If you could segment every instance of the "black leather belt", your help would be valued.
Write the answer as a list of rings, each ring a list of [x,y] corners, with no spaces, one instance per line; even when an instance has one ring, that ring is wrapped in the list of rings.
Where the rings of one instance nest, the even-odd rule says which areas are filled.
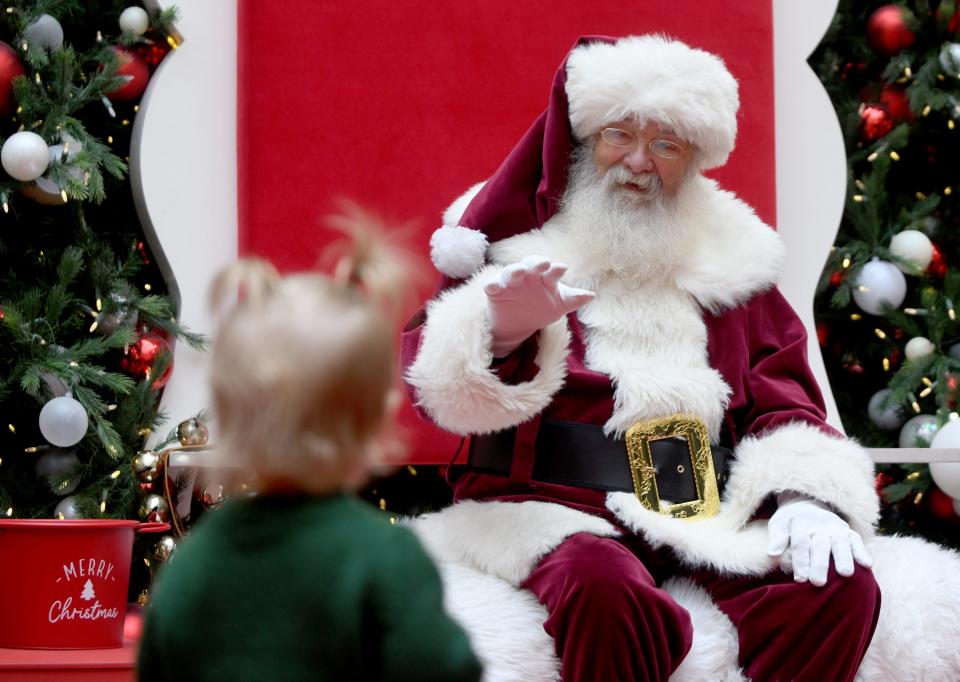
[[[532,476],[535,481],[610,491],[634,491],[634,485],[624,440],[607,437],[600,426],[547,419],[542,419],[538,431]],[[682,436],[649,441],[659,498],[671,502],[685,502],[698,499],[687,439]],[[468,458],[468,469],[499,475],[510,475],[516,429],[508,429],[493,434],[472,437]],[[718,488],[721,493],[727,479],[728,462],[732,457],[732,450],[720,447],[710,447]]]

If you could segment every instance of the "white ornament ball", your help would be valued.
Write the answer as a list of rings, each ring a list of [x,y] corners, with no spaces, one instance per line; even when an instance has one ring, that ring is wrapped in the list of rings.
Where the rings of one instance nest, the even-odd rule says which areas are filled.
[[[907,284],[904,275],[893,263],[874,259],[863,266],[854,283],[853,297],[855,302],[864,312],[874,315],[883,314],[887,309],[899,307],[906,296]]]
[[[21,181],[31,181],[41,176],[45,171],[49,162],[48,146],[42,137],[30,131],[22,131],[13,134],[5,141],[0,149],[0,164],[11,177]]]
[[[119,25],[122,32],[129,35],[138,36],[144,34],[149,27],[149,15],[143,8],[136,6],[132,6],[123,10],[119,18]]]
[[[49,482],[52,492],[59,496],[67,495],[75,491],[80,482],[80,477],[73,475],[80,466],[80,462],[73,450],[52,449],[39,457],[35,465],[36,477]],[[61,482],[59,486],[54,484]]]
[[[54,445],[61,447],[69,447],[75,445],[86,435],[88,427],[88,417],[86,411],[80,403],[68,392],[63,396],[53,398],[42,407],[39,417],[39,424],[40,430],[45,439]]]
[[[56,506],[53,514],[53,518],[58,519],[82,519],[83,517],[78,507],[76,498],[72,496],[62,498]]]
[[[24,36],[28,42],[35,43],[48,50],[55,50],[59,49],[63,46],[64,38],[63,28],[57,19],[48,14],[43,14],[27,26],[24,30]]]
[[[960,463],[950,462],[931,462],[929,466],[932,478],[938,487],[953,498],[960,498]],[[931,448],[941,448],[960,449],[960,420],[952,420],[942,427],[933,439],[931,444]]]
[[[960,44],[947,42],[942,47],[939,56],[939,60],[940,64],[946,73],[952,76],[956,77],[960,76]]]
[[[921,414],[913,417],[905,423],[900,432],[899,437],[899,448],[929,447],[938,430],[937,422],[937,418],[932,415]]]
[[[890,389],[882,389],[873,395],[868,402],[867,411],[870,418],[878,427],[887,430],[892,430],[901,426],[905,420],[905,415],[903,407],[896,403],[891,402],[886,404],[884,402],[891,392]]]
[[[893,236],[890,245],[890,252],[894,255],[907,261],[912,265],[897,265],[906,274],[921,274],[929,265],[933,257],[933,246],[928,236],[922,232],[917,230],[907,229]]]
[[[924,357],[930,355],[935,351],[936,347],[930,340],[924,337],[914,337],[907,342],[904,349],[905,356],[908,360],[912,360]]]

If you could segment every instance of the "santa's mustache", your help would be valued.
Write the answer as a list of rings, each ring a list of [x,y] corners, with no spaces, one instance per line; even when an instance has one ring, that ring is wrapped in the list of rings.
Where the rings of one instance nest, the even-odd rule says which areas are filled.
[[[662,181],[658,174],[651,172],[634,173],[628,168],[622,165],[614,165],[609,168],[606,175],[606,180],[610,185],[625,184],[631,184],[646,192],[653,194],[657,194],[661,191],[662,185]]]

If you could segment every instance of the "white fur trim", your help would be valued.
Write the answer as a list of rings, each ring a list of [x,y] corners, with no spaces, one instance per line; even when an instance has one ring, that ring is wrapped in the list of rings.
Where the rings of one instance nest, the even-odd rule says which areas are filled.
[[[853,440],[827,435],[813,425],[797,422],[781,426],[761,436],[747,438],[738,445],[725,495],[729,511],[741,524],[745,523],[767,496],[784,491],[795,491],[824,502],[841,514],[854,530],[865,539],[872,537],[879,515],[879,500],[875,488],[874,467],[868,453]]]
[[[482,682],[557,682],[560,678],[560,663],[554,654],[554,640],[542,629],[548,613],[530,592],[513,587],[504,581],[459,564],[442,562],[439,567],[444,586],[444,605],[451,616],[465,628],[474,651],[484,666]],[[672,578],[662,586],[690,615],[694,630],[692,647],[678,668],[670,677],[670,682],[746,682],[738,667],[738,636],[728,618],[714,605],[706,592],[688,579]]]
[[[564,318],[541,330],[536,363],[540,370],[531,381],[513,385],[503,383],[490,368],[492,360],[491,344],[492,338],[487,315],[487,299],[482,285],[497,275],[499,268],[492,266],[485,269],[461,286],[446,291],[429,305],[417,358],[408,370],[407,379],[416,390],[418,402],[441,428],[462,435],[489,433],[511,427],[530,419],[544,409],[564,383],[570,335]]]
[[[441,562],[438,566],[444,585],[444,605],[446,610],[465,630],[470,640],[472,649],[483,665],[482,682],[560,682],[560,663],[555,654],[554,640],[545,632],[542,625],[546,618],[546,610],[529,591],[519,589],[500,579],[459,564]]]
[[[430,244],[431,260],[438,271],[452,278],[460,279],[468,277],[483,266],[488,242],[486,235],[477,230],[453,225],[444,225],[432,233]]]
[[[443,226],[434,231],[430,239],[431,259],[438,271],[452,278],[459,279],[467,278],[484,266],[488,240],[486,235],[480,231],[458,225],[460,220],[470,203],[486,183],[483,181],[475,184],[459,197],[443,212]]]
[[[726,504],[721,506],[721,513],[713,518],[697,521],[685,521],[648,510],[642,506],[634,493],[630,492],[608,493],[606,505],[630,530],[644,537],[654,548],[671,547],[680,562],[693,569],[705,568],[724,574],[763,575],[777,566],[767,555],[767,532],[765,523],[738,524],[736,515],[730,514]]]
[[[633,531],[642,535],[655,547],[670,546],[684,565],[694,568],[708,568],[726,574],[762,575],[777,566],[767,555],[767,536],[766,521],[750,522],[751,517],[769,495],[792,489],[822,501],[836,509],[865,540],[872,537],[880,508],[874,486],[872,462],[865,450],[852,441],[829,436],[809,424],[791,422],[763,436],[747,438],[737,447],[720,513],[714,518],[693,522],[676,519],[645,509],[633,493],[608,493],[606,506]]]
[[[615,43],[594,43],[576,48],[568,57],[566,89],[571,126],[577,139],[584,140],[605,125],[626,118],[635,118],[640,122],[655,121],[672,129],[674,133],[698,147],[701,168],[711,168],[723,165],[734,147],[737,129],[736,113],[739,107],[738,84],[719,57],[662,36],[648,35],[622,38]]]
[[[680,288],[692,294],[704,308],[716,313],[723,309],[737,306],[756,294],[770,288],[778,278],[785,261],[786,249],[782,239],[774,230],[759,219],[752,208],[732,193],[721,189],[714,180],[700,176],[691,179],[687,189],[697,199],[691,200],[683,218],[697,227],[688,253],[678,266],[674,274],[675,281]]]
[[[519,503],[463,501],[445,509],[416,519],[410,525],[435,561],[459,563],[498,577],[518,586],[529,574],[540,559],[574,533],[585,532],[600,536],[614,536],[619,534],[612,524],[601,518],[557,504],[533,501]]]
[[[727,616],[717,607],[704,589],[686,578],[671,578],[664,582],[663,589],[690,614],[693,627],[693,642],[690,650],[680,665],[669,678],[669,682],[703,682],[708,680],[718,682],[747,682],[738,665],[739,641],[737,632]]]
[[[876,537],[866,545],[874,561],[873,572],[881,591],[881,612],[876,632],[856,678],[857,682],[921,681],[926,682],[956,682],[960,677],[960,554],[917,538],[899,537]]]
[[[450,204],[444,212],[442,217],[444,225],[458,225],[466,210],[469,205],[486,183],[486,181],[482,181],[473,185],[465,192]]]

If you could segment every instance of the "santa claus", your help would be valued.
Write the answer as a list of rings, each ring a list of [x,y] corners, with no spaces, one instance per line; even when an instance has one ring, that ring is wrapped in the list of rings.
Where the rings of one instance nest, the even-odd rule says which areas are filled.
[[[432,241],[434,261],[446,277],[441,292],[409,326],[403,341],[406,377],[419,410],[441,428],[470,438],[468,466],[450,468],[456,504],[417,523],[423,539],[438,560],[470,566],[532,593],[545,610],[544,630],[552,637],[564,681],[667,680],[689,653],[695,636],[693,618],[663,583],[681,575],[706,594],[734,628],[735,670],[755,680],[854,680],[878,624],[881,597],[868,548],[879,513],[871,460],[862,448],[827,426],[821,395],[807,365],[805,329],[774,284],[785,258],[781,239],[747,205],[701,173],[724,164],[734,148],[739,87],[720,58],[666,37],[581,38],[556,74],[549,106],[492,177],[453,204]]]

